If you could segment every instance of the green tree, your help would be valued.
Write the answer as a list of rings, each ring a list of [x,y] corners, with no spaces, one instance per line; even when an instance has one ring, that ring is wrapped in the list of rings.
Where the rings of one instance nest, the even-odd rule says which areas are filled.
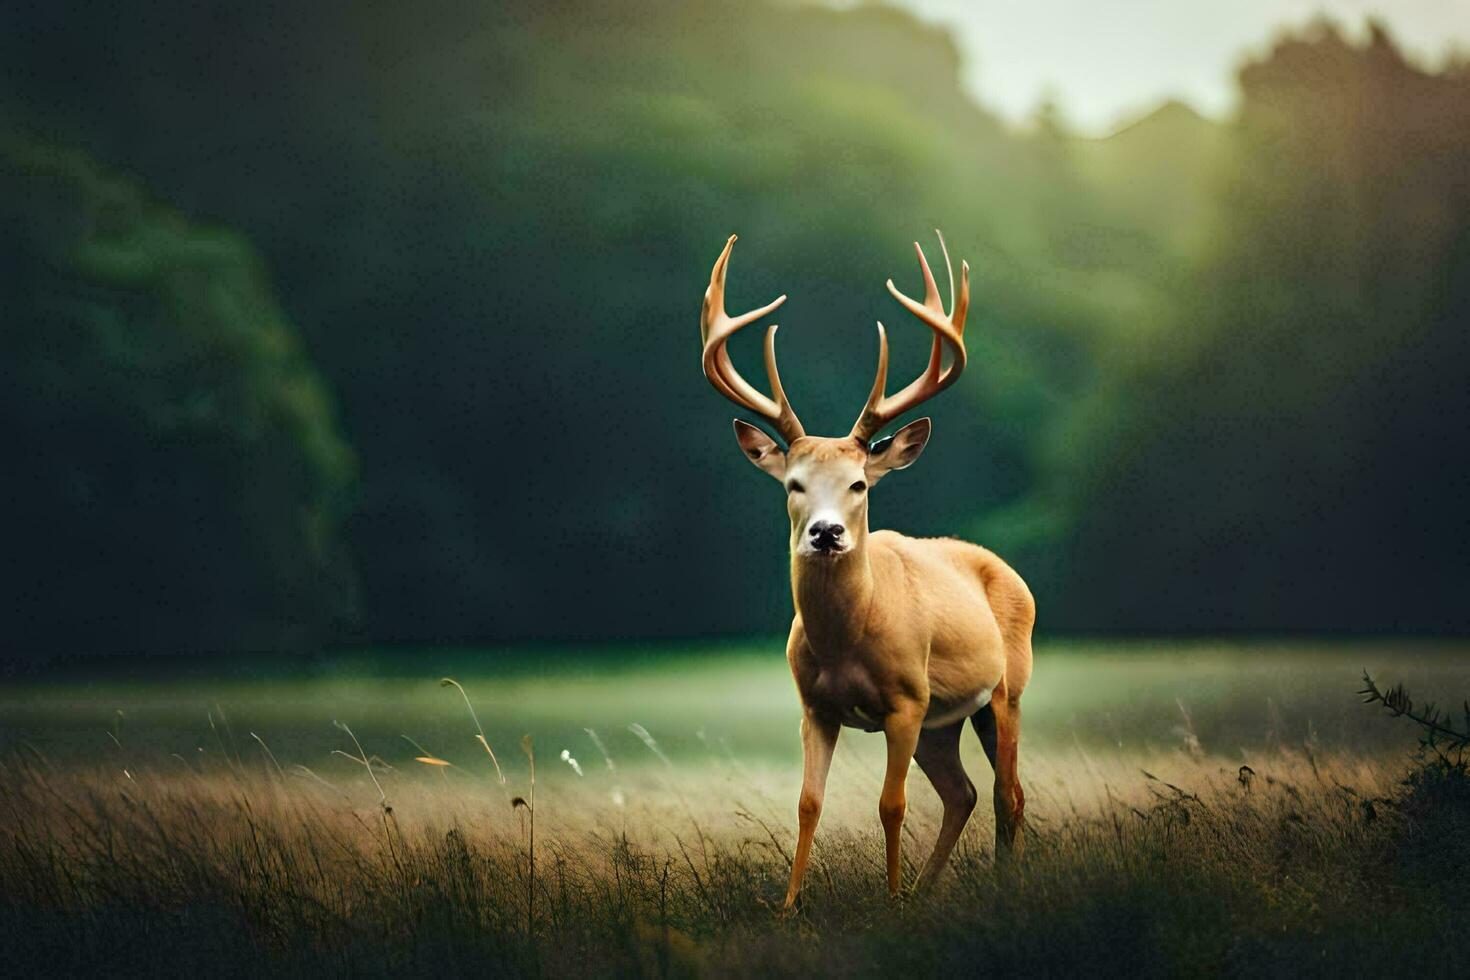
[[[30,648],[178,650],[294,648],[313,643],[353,615],[353,571],[343,551],[338,526],[354,485],[354,456],[339,433],[330,396],[276,302],[258,257],[238,235],[190,221],[82,153],[10,135],[0,142],[0,247],[6,272],[0,279],[0,412],[9,441],[3,512],[9,630]]]
[[[1429,71],[1406,62],[1380,26],[1360,48],[1325,23],[1282,40],[1267,57],[1241,70],[1242,103],[1223,177],[1216,235],[1181,290],[1170,339],[1115,378],[1108,399],[1110,424],[1082,428],[1096,451],[1081,454],[1062,482],[1075,529],[1067,546],[1073,622],[1125,628],[1348,629],[1463,630],[1470,627],[1470,523],[1465,520],[1470,397],[1463,370],[1470,355],[1470,80],[1462,70]]]

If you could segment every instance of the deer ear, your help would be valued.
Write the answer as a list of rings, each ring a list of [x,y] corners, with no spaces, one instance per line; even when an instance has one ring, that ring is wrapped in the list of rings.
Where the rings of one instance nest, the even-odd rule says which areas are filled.
[[[931,419],[924,417],[906,425],[889,437],[875,442],[870,449],[864,471],[870,484],[875,483],[890,471],[906,468],[918,459],[929,439],[932,431]]]
[[[737,419],[733,423],[737,440],[743,453],[753,464],[779,481],[784,480],[786,461],[785,454],[773,439],[756,426]]]

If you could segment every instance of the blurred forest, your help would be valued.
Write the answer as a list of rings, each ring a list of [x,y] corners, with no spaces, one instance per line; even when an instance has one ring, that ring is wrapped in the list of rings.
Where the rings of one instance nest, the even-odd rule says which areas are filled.
[[[163,2],[146,5],[14,4],[0,11],[0,411],[10,444],[2,487],[7,643],[12,652],[305,649],[316,645],[673,636],[782,631],[789,608],[780,493],[738,457],[725,404],[699,374],[697,312],[712,260],[735,231],[731,309],[791,294],[780,314],[785,385],[809,430],[845,433],[871,384],[878,317],[891,325],[896,377],[920,370],[929,339],[885,294],[884,279],[917,289],[911,242],[939,226],[974,271],[970,370],[931,410],[937,433],[922,463],[875,494],[873,525],[980,540],[1012,561],[1038,593],[1042,631],[1470,631],[1470,384],[1470,69],[1407,62],[1382,26],[1358,43],[1325,22],[1296,26],[1239,71],[1239,113],[1215,124],[1172,102],[1102,141],[1069,134],[1063,106],[1043,107],[1032,129],[1009,128],[962,92],[958,52],[948,35],[887,7],[593,3],[417,5]],[[735,353],[758,373],[753,335]]]

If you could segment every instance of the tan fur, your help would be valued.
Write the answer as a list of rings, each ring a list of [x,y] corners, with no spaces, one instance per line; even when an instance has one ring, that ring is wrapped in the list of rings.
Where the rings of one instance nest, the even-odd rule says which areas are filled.
[[[904,782],[910,757],[917,758],[945,802],[945,821],[921,880],[929,880],[941,870],[975,802],[975,792],[959,763],[958,738],[964,716],[939,729],[924,729],[924,719],[987,694],[994,725],[992,744],[985,744],[987,719],[975,718],[996,773],[997,844],[1005,849],[1018,846],[1024,802],[1016,772],[1020,697],[1030,677],[1034,601],[1022,578],[990,550],[954,538],[916,539],[886,529],[868,533],[866,493],[852,503],[846,518],[852,548],[836,557],[801,555],[797,547],[806,530],[802,505],[793,493],[791,578],[795,613],[786,651],[804,710],[805,775],[799,808],[801,829],[786,904],[795,902],[808,861],[833,748],[841,725],[886,731],[891,758],[879,810],[887,835],[890,890],[898,890],[899,837],[905,806]],[[758,466],[787,483],[842,486],[859,479],[874,483],[889,471],[856,440],[802,437],[781,460],[764,452]]]
[[[878,367],[869,398],[848,437],[808,437],[781,385],[774,347],[776,325],[768,327],[764,354],[771,396],[756,391],[735,369],[726,345],[735,333],[781,306],[786,296],[733,318],[725,310],[726,273],[735,239],[732,234],[715,263],[701,309],[702,371],[720,395],[765,419],[790,444],[787,453],[756,426],[735,420],[736,437],[747,459],[786,487],[791,525],[791,579],[795,614],[788,642],[788,658],[803,705],[803,784],[798,807],[799,834],[785,906],[790,910],[800,891],[821,809],[833,751],[842,726],[884,731],[888,752],[878,813],[885,832],[889,893],[899,891],[901,835],[910,760],[917,761],[945,805],[941,828],[920,880],[927,881],[941,871],[976,803],[976,793],[960,762],[959,737],[968,716],[993,767],[997,847],[1013,853],[1021,843],[1025,799],[1017,774],[1020,698],[1030,676],[1034,602],[1022,579],[990,551],[953,539],[916,540],[890,531],[868,532],[868,489],[890,472],[913,464],[927,443],[932,428],[927,417],[902,426],[890,439],[868,444],[885,426],[958,381],[968,359],[963,337],[969,304],[969,266],[963,262],[957,286],[943,236],[939,236],[952,293],[948,312],[921,247],[914,243],[926,293],[919,303],[887,281],[889,293],[933,333],[929,365],[918,378],[892,395],[887,394],[888,343],[880,321]]]

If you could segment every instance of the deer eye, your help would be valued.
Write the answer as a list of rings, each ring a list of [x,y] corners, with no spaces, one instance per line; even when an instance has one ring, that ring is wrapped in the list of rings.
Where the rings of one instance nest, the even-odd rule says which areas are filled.
[[[850,485],[850,491],[858,493],[865,491],[867,485],[862,481],[857,481]]]
[[[787,485],[788,493],[804,493],[804,488],[802,484],[796,481],[792,481]]]

